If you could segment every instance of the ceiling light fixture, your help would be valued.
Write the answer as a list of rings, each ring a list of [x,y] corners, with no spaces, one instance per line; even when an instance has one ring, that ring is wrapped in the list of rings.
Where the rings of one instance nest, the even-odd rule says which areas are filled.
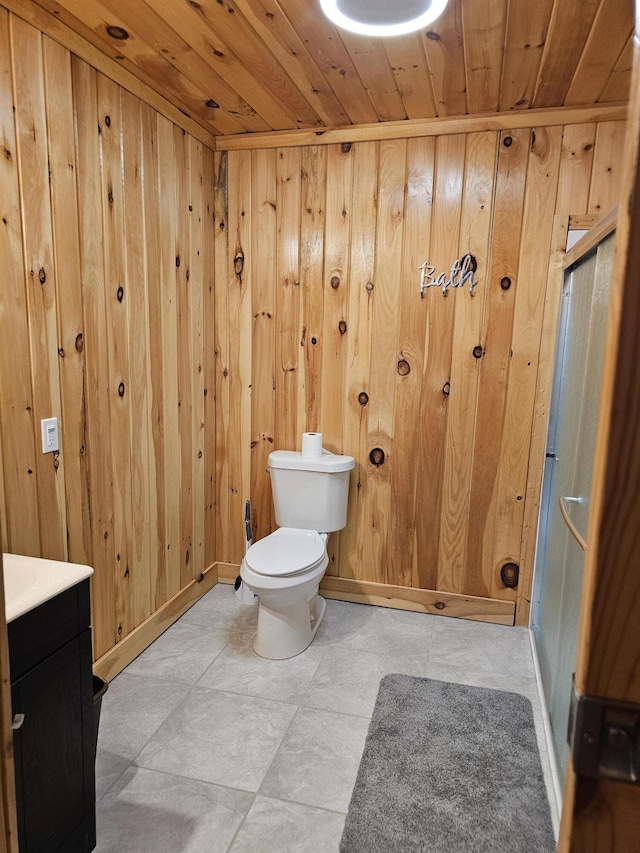
[[[385,37],[408,34],[424,27],[441,15],[447,5],[447,0],[393,0],[320,0],[321,9],[331,21],[340,27],[354,33],[371,36]]]

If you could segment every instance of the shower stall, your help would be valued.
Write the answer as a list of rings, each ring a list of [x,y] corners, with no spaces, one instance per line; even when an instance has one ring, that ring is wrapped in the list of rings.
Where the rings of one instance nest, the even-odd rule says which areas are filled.
[[[565,776],[567,760],[567,730],[577,643],[588,515],[608,312],[609,290],[616,234],[610,232],[596,245],[592,245],[564,269],[555,363],[540,511],[532,606],[532,629],[549,716],[555,754],[561,782]]]

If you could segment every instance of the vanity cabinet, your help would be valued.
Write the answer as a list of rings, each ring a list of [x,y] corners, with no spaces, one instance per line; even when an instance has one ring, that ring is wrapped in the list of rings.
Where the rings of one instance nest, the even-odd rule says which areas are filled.
[[[21,853],[87,853],[95,848],[95,770],[92,661],[89,592],[89,580],[84,580],[19,617],[8,624],[15,767],[19,846]]]

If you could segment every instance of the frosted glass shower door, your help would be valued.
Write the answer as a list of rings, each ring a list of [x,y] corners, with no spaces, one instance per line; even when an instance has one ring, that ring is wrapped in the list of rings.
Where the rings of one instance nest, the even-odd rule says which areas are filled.
[[[609,285],[615,239],[612,234],[565,272],[554,381],[552,397],[536,562],[533,605],[533,628],[559,769],[564,778],[567,756],[566,739],[572,676],[575,665],[584,558],[584,551],[578,539],[586,540],[586,535],[607,318]]]

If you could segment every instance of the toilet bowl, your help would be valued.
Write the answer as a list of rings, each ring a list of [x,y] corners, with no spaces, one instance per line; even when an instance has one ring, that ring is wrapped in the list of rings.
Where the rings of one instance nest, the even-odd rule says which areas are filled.
[[[257,542],[249,548],[242,563],[240,572],[242,579],[259,597],[258,629],[253,648],[257,654],[268,659],[284,659],[300,654],[311,644],[326,610],[326,602],[318,593],[318,587],[328,564],[327,544],[328,534],[306,529],[282,527]]]
[[[278,529],[249,547],[240,568],[241,581],[259,597],[258,627],[253,649],[261,656],[270,659],[285,659],[301,653],[309,646],[317,632],[325,612],[326,602],[318,594],[319,584],[328,564],[327,541],[329,533],[343,529],[346,523],[350,473],[354,467],[354,457],[333,454],[323,449],[319,456],[307,456],[295,451],[272,451],[268,458],[276,522]]]

